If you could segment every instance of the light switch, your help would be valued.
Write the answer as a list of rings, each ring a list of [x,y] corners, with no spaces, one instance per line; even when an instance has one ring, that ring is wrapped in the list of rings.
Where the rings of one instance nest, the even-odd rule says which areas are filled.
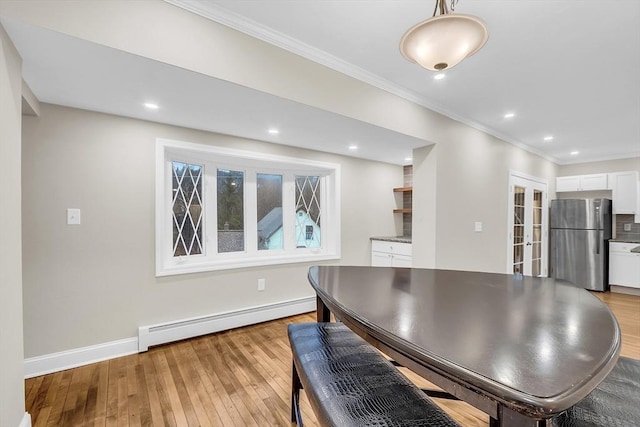
[[[67,209],[67,225],[80,225],[81,223],[81,213],[80,209],[74,209]]]
[[[623,230],[626,231],[631,231],[631,224],[629,223],[627,223],[623,225]]]
[[[475,222],[475,232],[482,232],[483,225],[482,222]]]

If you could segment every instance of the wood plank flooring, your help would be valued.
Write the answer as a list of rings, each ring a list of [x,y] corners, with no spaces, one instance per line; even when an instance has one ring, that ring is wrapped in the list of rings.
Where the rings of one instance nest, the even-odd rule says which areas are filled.
[[[115,359],[26,380],[26,405],[34,426],[239,426],[290,426],[290,403],[291,359],[285,325],[292,322],[315,321],[315,312],[152,348],[148,352]],[[622,332],[622,355],[640,360],[640,297],[613,293],[597,294],[612,310],[618,319]],[[465,427],[488,427],[488,416],[463,402],[433,399]],[[315,417],[303,393],[301,401],[303,417],[307,426],[316,426]],[[429,386],[428,382],[402,368],[403,372],[421,386]]]

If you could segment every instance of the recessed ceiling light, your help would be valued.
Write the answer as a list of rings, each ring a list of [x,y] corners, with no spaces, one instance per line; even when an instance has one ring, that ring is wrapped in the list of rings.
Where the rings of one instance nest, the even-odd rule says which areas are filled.
[[[511,112],[504,114],[504,118],[513,118],[515,115],[515,113]]]
[[[413,160],[412,157],[406,157],[404,160],[408,162],[412,161]]]
[[[546,136],[542,139],[544,139],[544,141],[550,141],[554,139],[554,137],[552,136]]]
[[[159,106],[157,104],[148,102],[143,104],[145,105],[144,106],[149,109],[154,109],[154,110],[159,108]]]
[[[572,151],[571,150],[570,155],[578,155],[579,153],[579,151]]]
[[[358,146],[354,144],[352,144],[348,146],[348,149],[352,151],[354,151],[358,149]]]
[[[274,135],[279,134],[279,130],[274,128],[272,128],[268,130],[268,133]]]
[[[436,80],[440,80],[445,78],[447,76],[443,73],[439,73],[434,76],[435,81]]]

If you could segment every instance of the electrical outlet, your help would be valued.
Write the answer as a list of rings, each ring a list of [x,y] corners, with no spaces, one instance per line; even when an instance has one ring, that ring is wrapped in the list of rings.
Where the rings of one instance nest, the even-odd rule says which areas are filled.
[[[627,223],[623,225],[623,230],[629,232],[627,231],[631,231],[631,224],[629,223]]]
[[[75,209],[71,208],[73,209],[67,209],[67,225],[80,225],[81,223],[81,213],[80,209]]]
[[[475,222],[474,227],[475,232],[482,232],[483,227],[483,223],[481,222]]]
[[[266,279],[262,278],[260,279],[258,279],[258,283],[257,290],[260,291],[264,291],[266,287]]]

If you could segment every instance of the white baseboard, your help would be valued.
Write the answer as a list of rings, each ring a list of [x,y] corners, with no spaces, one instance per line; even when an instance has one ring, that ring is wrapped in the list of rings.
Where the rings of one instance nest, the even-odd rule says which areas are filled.
[[[64,370],[118,357],[137,353],[137,337],[130,338],[79,348],[69,350],[25,359],[25,378],[30,378],[50,373]]]
[[[142,326],[138,328],[138,352],[148,351],[148,347],[216,332],[249,325],[316,310],[316,297],[307,297],[294,300],[285,301],[261,306],[250,307],[244,309],[173,321],[160,324]]]
[[[24,363],[25,371],[25,378],[30,378],[136,353],[147,350],[149,346],[178,340],[249,325],[316,310],[316,300],[315,296],[271,304],[188,319],[157,325],[144,326],[139,329],[156,331],[145,336],[141,343],[137,337],[129,338],[25,359]]]
[[[18,427],[30,427],[32,426],[31,417],[29,413],[27,412],[26,411]]]
[[[632,295],[640,296],[640,288],[636,288],[623,286],[614,285],[610,285],[610,291],[612,292],[625,294]]]

